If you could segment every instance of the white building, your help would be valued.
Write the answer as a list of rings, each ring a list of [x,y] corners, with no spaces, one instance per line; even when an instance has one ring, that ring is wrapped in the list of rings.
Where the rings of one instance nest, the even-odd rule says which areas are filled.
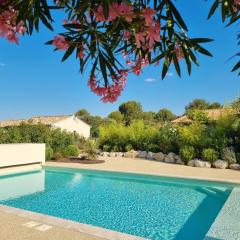
[[[63,116],[47,116],[33,117],[29,119],[12,120],[0,121],[0,127],[5,127],[18,126],[22,124],[29,124],[33,125],[38,124],[42,124],[47,125],[53,128],[59,128],[68,132],[75,133],[76,133],[86,138],[90,137],[90,128],[92,127],[77,117],[73,115],[65,115]]]

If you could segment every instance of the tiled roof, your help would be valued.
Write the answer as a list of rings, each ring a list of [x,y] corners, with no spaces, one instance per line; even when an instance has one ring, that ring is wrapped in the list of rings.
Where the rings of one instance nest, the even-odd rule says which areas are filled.
[[[22,124],[41,124],[50,125],[65,119],[71,116],[72,115],[64,115],[60,116],[45,116],[33,117],[29,119],[10,120],[8,120],[0,121],[0,127],[7,127],[14,126],[18,126]]]
[[[217,120],[222,116],[228,112],[233,112],[233,110],[231,109],[227,109],[223,108],[221,109],[213,109],[203,110],[207,115],[208,118],[212,120]],[[172,123],[191,123],[192,121],[193,120],[189,119],[187,115],[184,115],[172,121]]]

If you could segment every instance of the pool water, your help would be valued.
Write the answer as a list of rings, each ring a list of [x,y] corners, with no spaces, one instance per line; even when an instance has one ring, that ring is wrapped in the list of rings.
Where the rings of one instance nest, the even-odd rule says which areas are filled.
[[[176,178],[158,177],[133,174],[123,174],[111,172],[106,172],[47,167],[40,171],[4,176],[0,177],[0,204],[6,205],[58,217],[122,232],[155,240],[164,240],[179,239],[188,240],[193,239],[197,240],[203,239],[231,192],[234,185],[212,182],[180,179]]]

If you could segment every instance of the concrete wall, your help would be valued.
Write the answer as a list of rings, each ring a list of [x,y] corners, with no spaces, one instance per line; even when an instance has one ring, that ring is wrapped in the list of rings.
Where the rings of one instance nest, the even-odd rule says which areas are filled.
[[[70,132],[75,132],[79,134],[81,136],[86,137],[84,138],[89,138],[90,136],[90,130],[91,126],[90,126],[76,117],[75,116],[71,116],[68,118],[53,124],[52,126],[57,128],[61,128],[63,130]]]
[[[35,144],[27,143],[25,144],[0,144],[0,167],[5,167],[19,165],[35,163],[39,163],[44,164],[45,162],[45,144]]]

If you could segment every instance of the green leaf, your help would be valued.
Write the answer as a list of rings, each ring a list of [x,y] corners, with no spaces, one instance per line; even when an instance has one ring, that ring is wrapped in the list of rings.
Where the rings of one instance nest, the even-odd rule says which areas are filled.
[[[63,62],[64,61],[72,54],[75,48],[74,46],[70,46],[65,53],[61,61]]]
[[[170,1],[168,1],[169,7],[170,5],[170,10],[171,10],[180,26],[186,31],[188,31],[188,29],[183,19],[178,11],[175,7],[173,3]]]
[[[231,71],[233,72],[240,68],[240,60],[232,69]]]
[[[215,0],[214,4],[212,6],[208,15],[208,19],[212,18],[211,17],[215,12],[218,7],[219,4],[219,0]]]

